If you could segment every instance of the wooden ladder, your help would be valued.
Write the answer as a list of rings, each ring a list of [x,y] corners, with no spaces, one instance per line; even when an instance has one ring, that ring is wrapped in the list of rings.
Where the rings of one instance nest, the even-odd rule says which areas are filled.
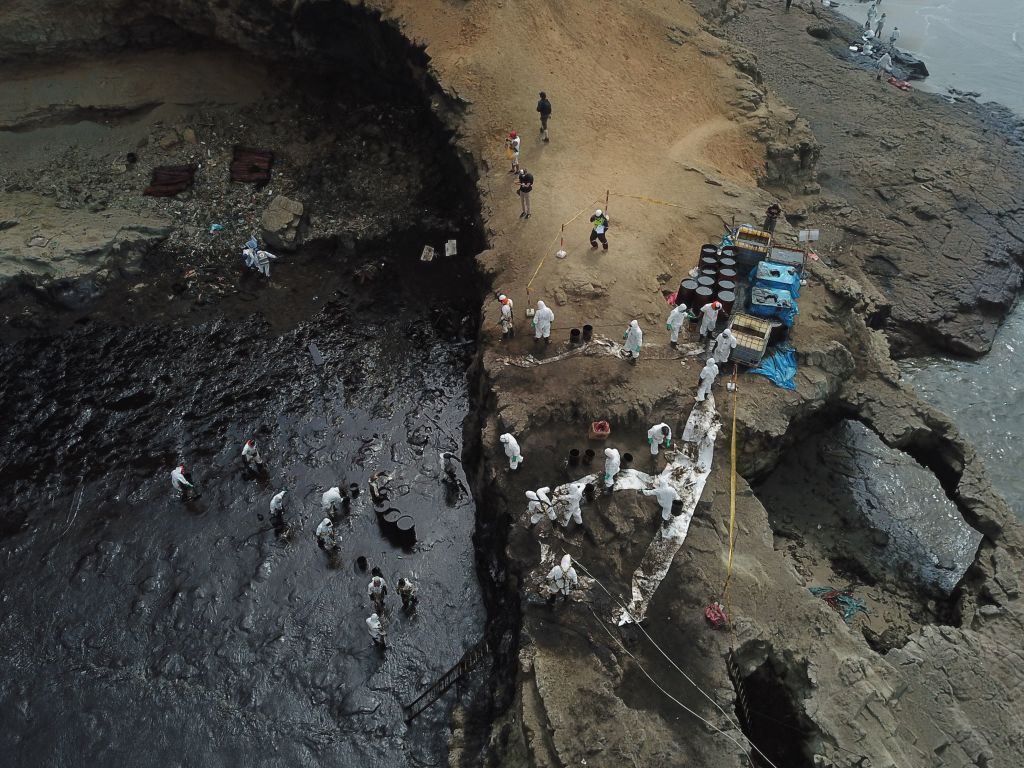
[[[441,697],[455,682],[472,669],[483,659],[489,655],[488,646],[485,638],[467,650],[459,661],[439,678],[412,702],[404,707],[405,721],[409,723]]]

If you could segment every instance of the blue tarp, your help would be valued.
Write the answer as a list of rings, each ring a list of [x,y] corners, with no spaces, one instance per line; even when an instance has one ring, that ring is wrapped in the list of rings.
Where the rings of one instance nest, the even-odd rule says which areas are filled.
[[[789,291],[793,298],[798,298],[800,293],[800,276],[795,268],[765,260],[756,265],[749,275],[749,282],[753,286],[784,289]]]
[[[763,360],[758,367],[750,369],[750,373],[763,375],[770,379],[775,385],[788,390],[796,390],[794,379],[797,369],[796,353],[793,348],[779,350],[769,357]]]

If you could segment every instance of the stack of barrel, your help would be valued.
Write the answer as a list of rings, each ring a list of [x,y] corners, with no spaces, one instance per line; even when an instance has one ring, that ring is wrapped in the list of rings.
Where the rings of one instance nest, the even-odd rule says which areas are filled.
[[[723,247],[720,254],[718,247],[712,244],[701,245],[696,277],[684,279],[680,284],[676,299],[676,305],[685,304],[691,311],[696,312],[707,303],[717,300],[722,304],[722,312],[727,316],[731,314],[736,300],[737,272],[737,264],[732,246]]]

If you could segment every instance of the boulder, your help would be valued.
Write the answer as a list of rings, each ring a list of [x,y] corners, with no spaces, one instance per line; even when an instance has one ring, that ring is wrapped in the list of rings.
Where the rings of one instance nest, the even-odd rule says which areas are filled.
[[[303,203],[278,194],[264,211],[261,218],[261,232],[263,240],[271,250],[295,251],[301,246],[307,225],[307,218]]]

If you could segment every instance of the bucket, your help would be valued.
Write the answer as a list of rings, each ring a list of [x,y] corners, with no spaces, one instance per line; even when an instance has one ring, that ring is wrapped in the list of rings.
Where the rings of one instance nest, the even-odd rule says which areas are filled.
[[[625,469],[630,467],[632,463],[634,458],[631,453],[624,453],[621,457],[621,468]]]
[[[720,280],[726,280],[736,282],[737,280],[737,270],[729,268],[723,268],[718,271],[717,278]]]
[[[582,326],[582,331],[581,338],[583,342],[588,342],[592,340],[593,334],[593,326],[588,324]]]
[[[711,269],[717,271],[719,264],[718,258],[711,256],[702,256],[698,263],[698,268],[702,270]]]
[[[596,497],[596,486],[592,483],[587,483],[584,487],[583,492],[584,498],[588,501],[592,502]]]
[[[711,277],[713,280],[717,278],[718,272],[716,268],[702,268],[700,271],[700,276]]]
[[[575,467],[579,465],[580,461],[580,453],[579,449],[574,449],[569,450],[568,461],[568,465],[571,467]]]
[[[735,246],[724,246],[721,250],[720,259],[725,259],[736,260],[737,256],[736,250]]]
[[[720,269],[736,269],[736,265],[737,263],[735,258],[725,257],[724,256],[718,260],[718,264]]]
[[[716,292],[720,294],[723,292],[735,292],[735,281],[721,279],[716,282]]]
[[[408,515],[404,515],[397,520],[395,528],[395,539],[401,546],[409,548],[413,546],[416,542],[416,535],[414,519]]]
[[[717,257],[718,253],[718,246],[714,244],[703,244],[700,249],[700,257]]]
[[[718,300],[722,305],[722,312],[727,316],[731,315],[736,299],[735,291],[720,291],[718,294]]]
[[[389,508],[381,514],[379,518],[386,531],[393,528],[399,518],[403,516],[403,513],[399,510],[395,508]]]
[[[606,440],[610,435],[611,429],[609,421],[596,421],[591,423],[589,434],[589,439],[594,440]]]
[[[698,288],[703,287],[709,288],[713,287],[715,283],[715,278],[712,276],[702,275],[697,278]]]
[[[688,279],[681,282],[676,300],[677,305],[682,304],[688,307],[692,306],[693,297],[698,285],[697,280]]]
[[[571,346],[576,346],[580,344],[581,338],[581,330],[576,328],[570,329],[570,334],[569,338]]]
[[[677,500],[672,501],[671,510],[671,514],[677,517],[683,515],[683,504],[682,500]]]
[[[584,452],[582,460],[584,466],[590,466],[595,458],[595,451],[588,448]]]
[[[698,310],[706,304],[714,300],[714,293],[711,287],[701,286],[695,291],[693,309]]]
[[[355,483],[351,483],[348,488],[350,497],[354,498],[358,497],[360,490],[359,484]]]
[[[360,570],[365,572],[368,567],[368,562],[365,556],[359,555],[356,560],[356,564],[359,569]]]

